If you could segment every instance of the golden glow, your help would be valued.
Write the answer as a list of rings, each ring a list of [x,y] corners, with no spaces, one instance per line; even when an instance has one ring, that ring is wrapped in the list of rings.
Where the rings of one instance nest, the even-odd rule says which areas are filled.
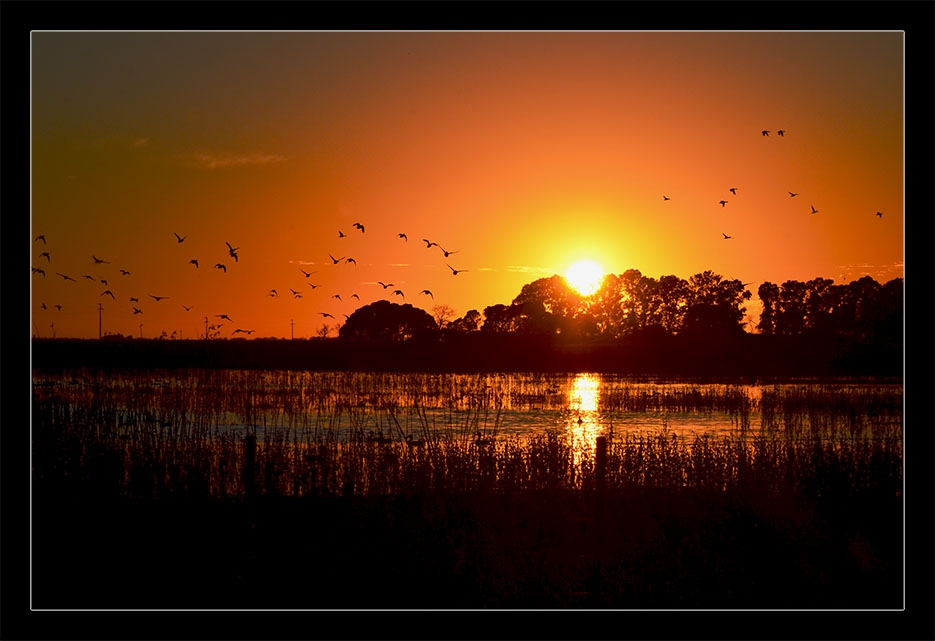
[[[565,278],[568,283],[583,296],[588,296],[594,293],[599,288],[604,275],[604,271],[602,267],[593,260],[586,259],[576,262],[566,271]]]
[[[569,393],[569,415],[567,428],[573,436],[574,444],[574,456],[576,464],[585,452],[593,452],[596,446],[596,440],[600,433],[600,427],[598,417],[599,393],[601,381],[599,375],[589,374],[580,374],[576,378]]]

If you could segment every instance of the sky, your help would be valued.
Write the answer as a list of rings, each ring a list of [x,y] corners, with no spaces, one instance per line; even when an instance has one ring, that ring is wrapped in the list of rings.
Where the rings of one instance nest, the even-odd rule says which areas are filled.
[[[382,299],[426,309],[446,304],[456,316],[513,300],[527,282],[567,271],[577,260],[593,259],[609,274],[637,268],[644,276],[689,278],[705,269],[751,285],[750,317],[755,320],[759,283],[827,278],[841,284],[868,275],[881,283],[904,275],[904,35],[901,31],[803,32],[452,31],[436,32],[103,32],[33,31],[30,57],[31,261],[31,302],[33,335],[95,339],[101,334],[198,338],[213,324],[221,337],[309,338],[327,324],[332,332],[358,307]]]

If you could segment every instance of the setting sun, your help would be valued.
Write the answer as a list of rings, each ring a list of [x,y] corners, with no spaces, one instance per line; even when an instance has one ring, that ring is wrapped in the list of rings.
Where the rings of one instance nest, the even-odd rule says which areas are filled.
[[[604,269],[593,260],[581,260],[569,267],[565,275],[566,281],[577,291],[584,296],[588,296],[594,293],[599,288],[604,275]]]

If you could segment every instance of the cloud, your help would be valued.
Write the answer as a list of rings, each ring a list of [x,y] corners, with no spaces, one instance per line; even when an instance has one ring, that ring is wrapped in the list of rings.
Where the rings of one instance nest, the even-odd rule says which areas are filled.
[[[538,274],[553,274],[558,272],[550,268],[546,268],[533,266],[528,266],[508,265],[504,269],[509,272],[527,273]],[[492,269],[490,268],[481,268],[484,269]]]
[[[180,156],[192,166],[202,169],[213,170],[239,166],[264,165],[285,161],[287,157],[277,154],[264,153],[236,154],[220,152],[197,152]]]

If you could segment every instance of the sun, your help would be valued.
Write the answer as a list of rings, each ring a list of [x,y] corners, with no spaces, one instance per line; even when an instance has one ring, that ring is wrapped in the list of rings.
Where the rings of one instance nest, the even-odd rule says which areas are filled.
[[[569,285],[582,295],[589,296],[598,290],[601,284],[604,274],[603,268],[593,260],[588,259],[578,261],[569,267],[565,274],[565,278]]]

